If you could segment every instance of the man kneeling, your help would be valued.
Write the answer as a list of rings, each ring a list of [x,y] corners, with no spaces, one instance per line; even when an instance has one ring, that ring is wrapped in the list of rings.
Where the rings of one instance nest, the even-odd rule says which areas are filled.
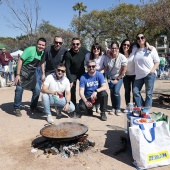
[[[92,115],[92,108],[94,104],[98,103],[100,104],[101,116],[101,120],[106,121],[107,119],[105,112],[106,110],[108,99],[108,95],[106,91],[107,87],[105,82],[103,74],[97,71],[96,70],[96,62],[93,60],[89,60],[87,67],[88,72],[82,75],[80,79],[80,87],[79,91],[81,99],[79,103],[79,110],[82,111],[88,110],[89,115]]]
[[[44,109],[44,111],[47,115],[47,119],[48,123],[52,123],[55,121],[52,119],[50,107],[52,105],[59,108],[62,108],[62,110],[67,112],[69,113],[74,111],[75,110],[75,106],[74,105],[70,100],[71,100],[70,83],[68,79],[64,75],[64,74],[66,70],[65,65],[61,63],[59,64],[58,64],[55,70],[55,73],[53,73],[47,76],[46,79],[43,84],[42,91],[44,93],[42,96],[42,102]],[[65,97],[63,96],[64,94],[65,91]]]

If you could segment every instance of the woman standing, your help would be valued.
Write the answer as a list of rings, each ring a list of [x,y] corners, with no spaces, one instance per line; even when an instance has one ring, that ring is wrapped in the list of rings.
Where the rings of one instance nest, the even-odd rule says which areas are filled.
[[[121,44],[120,49],[120,53],[122,53],[127,59],[128,60],[127,67],[126,71],[125,76],[123,79],[123,81],[125,92],[125,101],[127,106],[129,102],[130,104],[131,94],[130,96],[131,92],[131,89],[133,89],[133,85],[135,80],[135,71],[134,60],[134,56],[136,49],[136,47],[133,47],[133,51],[132,52],[132,47],[131,43],[129,39],[125,39]],[[133,101],[134,103],[134,99],[133,97]]]
[[[102,55],[102,51],[101,47],[98,43],[94,43],[96,44],[93,44],[91,48],[91,52],[86,54],[85,59],[85,64],[86,66],[89,60],[94,60],[96,63],[96,70],[104,74],[104,61],[105,55]],[[96,106],[96,112],[99,113],[100,113],[100,108],[99,110],[100,105],[96,105],[95,108]]]
[[[119,44],[116,42],[112,42],[111,45],[111,58],[106,57],[104,62],[105,68],[105,70],[108,70],[108,82],[110,83],[109,87],[110,89],[110,93],[112,105],[112,110],[110,113],[110,114],[114,114],[118,116],[121,115],[120,107],[121,101],[120,93],[120,89],[122,85],[123,81],[123,77],[126,71],[127,64],[127,60],[125,56],[123,54],[119,53]]]
[[[155,48],[153,47],[152,46],[152,51],[148,50],[146,46],[146,39],[144,35],[144,34],[139,33],[136,37],[137,41],[137,50],[135,54],[134,60],[135,66],[135,71],[136,77],[135,79],[133,91],[135,102],[138,108],[139,107],[151,107],[152,105],[152,96],[154,85],[154,84],[156,77],[156,69],[158,68],[160,60],[157,52]],[[145,101],[143,99],[140,92],[144,83],[145,85],[146,98]]]

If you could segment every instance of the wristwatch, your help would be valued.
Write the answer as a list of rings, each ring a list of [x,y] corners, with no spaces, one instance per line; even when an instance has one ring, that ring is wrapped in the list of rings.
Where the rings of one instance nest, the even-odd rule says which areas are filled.
[[[66,102],[69,104],[70,106],[70,102]]]
[[[98,93],[97,89],[95,90],[94,91]]]

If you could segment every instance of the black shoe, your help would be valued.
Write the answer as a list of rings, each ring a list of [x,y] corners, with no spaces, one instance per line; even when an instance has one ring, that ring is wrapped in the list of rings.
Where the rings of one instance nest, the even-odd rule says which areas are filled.
[[[80,118],[82,116],[79,114],[75,112],[77,111],[72,111],[74,112],[70,112],[69,117],[72,118]]]
[[[89,108],[88,113],[89,116],[93,116],[93,111],[94,110],[90,109]]]
[[[107,119],[105,112],[101,112],[101,120],[106,121]]]

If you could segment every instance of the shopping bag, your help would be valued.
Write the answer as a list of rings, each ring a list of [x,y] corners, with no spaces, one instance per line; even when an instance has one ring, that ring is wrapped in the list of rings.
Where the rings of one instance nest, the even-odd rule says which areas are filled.
[[[169,130],[168,123],[164,121],[159,121],[161,122],[148,123],[144,123],[137,126],[129,127],[129,132],[132,150],[132,155],[134,160],[133,164],[140,169],[144,169],[156,167],[160,166],[169,165],[170,163],[170,135]]]

